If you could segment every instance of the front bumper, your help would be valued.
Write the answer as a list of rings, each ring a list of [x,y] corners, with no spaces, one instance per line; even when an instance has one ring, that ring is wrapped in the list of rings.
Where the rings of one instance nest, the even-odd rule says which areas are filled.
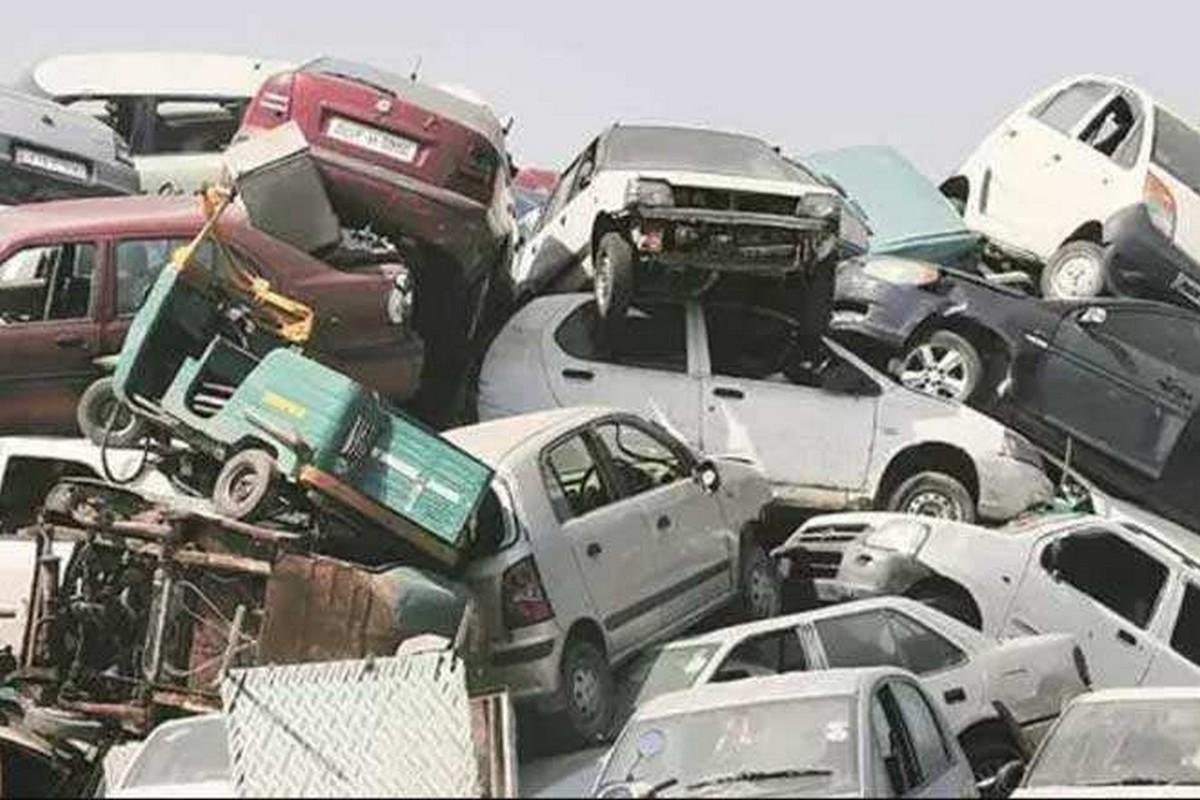
[[[1123,208],[1105,222],[1103,236],[1105,243],[1104,267],[1108,284],[1116,293],[1161,300],[1191,308],[1200,307],[1200,265],[1180,249],[1152,223],[1143,203]]]
[[[863,272],[863,263],[856,261],[849,261],[839,264],[830,327],[835,332],[850,333],[877,343],[890,350],[898,350],[908,341],[917,327],[944,303],[944,299],[917,286],[890,283],[870,277]]]
[[[993,521],[1007,521],[1034,506],[1049,502],[1054,497],[1054,486],[1041,467],[1003,455],[996,455],[976,459],[979,482],[978,512],[980,517]]]

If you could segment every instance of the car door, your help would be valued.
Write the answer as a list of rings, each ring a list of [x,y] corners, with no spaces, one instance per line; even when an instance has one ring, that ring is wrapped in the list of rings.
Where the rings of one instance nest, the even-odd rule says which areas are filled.
[[[1149,669],[1142,683],[1147,686],[1183,686],[1200,684],[1200,576],[1188,573],[1178,577],[1178,605],[1170,606],[1162,617],[1161,635],[1165,641],[1154,643],[1155,652]]]
[[[694,338],[689,339],[688,332],[693,313],[680,304],[638,304],[630,309],[623,324],[614,328],[602,325],[594,302],[582,303],[556,327],[546,331],[543,342],[548,380],[555,399],[561,406],[598,404],[639,411],[669,427],[694,450],[700,450],[700,381],[694,366]]]
[[[870,707],[872,781],[875,785],[873,795],[912,798],[961,796],[970,781],[961,752],[952,741],[952,734],[920,688],[906,680],[887,678],[873,690]]]
[[[1005,619],[1003,635],[1011,636],[1059,632],[1072,633],[1085,655],[1096,688],[1139,685],[1153,656],[1148,628],[1163,592],[1170,571],[1160,559],[1120,534],[1096,526],[1040,539],[1033,549]]]
[[[645,554],[651,551],[665,580],[655,598],[667,625],[695,617],[699,610],[729,599],[736,590],[738,532],[730,529],[715,495],[707,491],[692,477],[694,458],[683,445],[665,433],[626,416],[597,423],[593,428],[623,495],[635,499],[641,509],[647,531]]]
[[[657,548],[646,523],[639,497],[622,497],[611,469],[605,464],[596,437],[587,430],[574,432],[548,447],[542,459],[543,478],[564,538],[570,543],[582,583],[593,604],[597,618],[608,636],[612,659],[660,633],[664,623],[660,604],[653,598],[665,589],[670,577],[660,569]],[[545,575],[543,580],[571,585],[577,580],[573,575]]]
[[[106,288],[107,302],[101,336],[103,354],[118,354],[130,324],[162,269],[169,261],[175,249],[188,243],[189,239],[182,234],[178,236],[132,237],[110,242],[110,279]]]
[[[523,248],[515,280],[520,289],[538,290],[559,278],[561,273],[582,258],[589,246],[593,217],[591,197],[580,195],[594,176],[599,139],[595,139],[564,172],[542,212],[537,230]]]
[[[808,357],[797,349],[795,324],[786,317],[767,310],[727,304],[708,304],[704,307],[701,369],[701,440],[705,452],[748,456],[761,464],[780,495],[796,494],[799,501],[806,501],[805,493],[834,491],[845,503],[846,493],[862,489],[865,483],[875,431],[879,386],[833,349]]]
[[[1086,306],[1065,315],[1038,361],[1035,381],[1024,389],[1031,394],[1032,408],[1067,433],[1151,477],[1159,478],[1175,445],[1200,401],[1200,326],[1190,315],[1156,307],[1136,306]]]
[[[11,433],[29,431],[74,430],[76,405],[85,388],[99,373],[92,360],[101,353],[97,317],[100,308],[101,246],[93,241],[63,241],[28,245],[12,253],[0,263],[0,377],[0,425]]]

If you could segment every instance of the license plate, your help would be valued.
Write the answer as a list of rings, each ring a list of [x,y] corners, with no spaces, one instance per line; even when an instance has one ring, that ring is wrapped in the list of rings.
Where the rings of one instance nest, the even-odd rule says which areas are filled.
[[[409,164],[416,158],[418,143],[407,138],[339,117],[333,117],[327,127],[326,133],[329,137]]]
[[[25,165],[48,172],[66,176],[81,181],[88,181],[88,168],[84,163],[60,157],[39,151],[19,147],[14,150],[14,159],[17,164]]]

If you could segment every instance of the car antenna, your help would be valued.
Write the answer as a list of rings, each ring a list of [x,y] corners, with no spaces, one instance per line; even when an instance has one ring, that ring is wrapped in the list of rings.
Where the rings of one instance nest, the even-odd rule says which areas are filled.
[[[419,75],[419,71],[422,64],[422,57],[418,55],[410,75],[410,80],[413,82],[417,82]]]
[[[1064,458],[1062,474],[1060,478],[1060,492],[1065,490],[1067,482],[1070,476],[1073,445],[1073,437],[1067,436],[1066,441]]]

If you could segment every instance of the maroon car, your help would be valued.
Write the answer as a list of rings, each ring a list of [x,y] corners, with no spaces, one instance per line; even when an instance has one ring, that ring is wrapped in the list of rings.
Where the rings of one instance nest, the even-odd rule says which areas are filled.
[[[204,220],[195,198],[135,197],[58,201],[0,209],[0,433],[63,432],[75,430],[77,404],[84,389],[103,372],[97,360],[119,352],[128,325],[173,249],[194,237]],[[254,229],[237,209],[230,209],[221,221],[221,234],[239,256],[280,292],[313,306],[318,323],[310,347],[310,354],[396,400],[406,400],[418,389],[423,346],[407,325],[408,271],[402,264],[378,264],[352,269],[336,269]]]

